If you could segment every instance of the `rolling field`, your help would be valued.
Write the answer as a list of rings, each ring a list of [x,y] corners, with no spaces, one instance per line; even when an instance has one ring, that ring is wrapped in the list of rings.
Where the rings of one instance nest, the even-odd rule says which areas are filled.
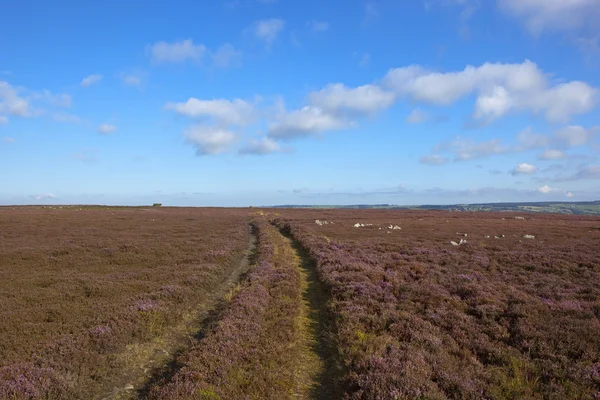
[[[100,399],[121,398],[177,399],[572,399],[600,399],[600,220],[596,217],[541,214],[386,210],[286,210],[139,208],[16,208],[0,208],[0,381],[0,398]]]

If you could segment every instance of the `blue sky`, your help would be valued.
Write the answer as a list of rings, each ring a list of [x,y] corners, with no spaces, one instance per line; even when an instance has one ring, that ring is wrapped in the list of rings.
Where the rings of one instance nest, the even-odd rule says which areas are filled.
[[[506,201],[600,200],[600,24],[599,0],[444,0],[303,1],[283,0],[99,2],[22,0],[4,5],[0,22],[0,119],[0,204],[143,204],[240,206],[282,204],[355,204],[359,203],[436,204]]]

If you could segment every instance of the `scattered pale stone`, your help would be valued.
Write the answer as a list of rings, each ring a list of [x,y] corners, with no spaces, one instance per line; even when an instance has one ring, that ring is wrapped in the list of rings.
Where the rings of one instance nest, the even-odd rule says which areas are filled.
[[[528,239],[535,239],[535,237],[536,236],[532,235],[526,234],[528,235],[524,235],[523,238]]]
[[[454,241],[450,241],[450,243],[454,246],[459,246],[459,244],[458,243]]]

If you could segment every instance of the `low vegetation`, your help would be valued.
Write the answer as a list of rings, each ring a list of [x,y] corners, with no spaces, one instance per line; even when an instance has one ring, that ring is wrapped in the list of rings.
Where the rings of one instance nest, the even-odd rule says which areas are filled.
[[[150,399],[290,399],[296,385],[295,378],[296,363],[300,356],[299,329],[297,322],[300,315],[300,302],[301,290],[300,273],[291,247],[280,233],[263,219],[256,219],[254,223],[259,233],[256,266],[242,284],[213,330],[180,358],[178,371],[171,380],[159,383],[151,390]]]
[[[348,211],[322,212],[295,211],[286,213],[277,223],[290,232],[306,247],[317,262],[319,274],[330,290],[329,308],[335,317],[337,343],[345,370],[345,397],[355,399],[439,399],[486,398],[592,399],[600,396],[600,238],[597,219],[538,215],[514,219],[512,214],[488,214],[433,212]],[[468,243],[457,248],[448,241],[459,236],[468,237]],[[373,224],[356,230],[352,226],[358,220]],[[385,228],[389,224],[400,225],[403,230],[391,231]],[[534,232],[536,240],[520,240],[524,235]],[[328,224],[314,224],[316,218],[332,221]]]
[[[0,399],[46,399],[117,398],[115,388],[131,381],[128,371],[139,369],[140,345],[162,341],[185,320],[203,334],[187,335],[187,344],[177,355],[170,354],[160,371],[128,394],[129,398],[172,399],[425,399],[600,399],[600,223],[597,217],[524,213],[482,213],[417,210],[278,209],[276,213],[252,210],[147,208],[31,208],[0,209],[0,344]],[[223,282],[236,278],[249,243],[249,220],[258,239],[249,270],[227,294]],[[222,301],[207,322],[200,322],[199,308],[218,296]]]
[[[247,211],[198,209],[65,208],[0,208],[0,368],[0,399],[40,398],[63,399],[90,399],[127,382],[130,373],[138,367],[137,345],[158,339],[172,327],[185,319],[194,320],[194,311],[234,269],[248,246]]]

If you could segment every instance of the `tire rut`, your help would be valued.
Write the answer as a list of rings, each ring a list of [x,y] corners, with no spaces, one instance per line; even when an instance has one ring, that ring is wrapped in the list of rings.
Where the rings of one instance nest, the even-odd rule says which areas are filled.
[[[152,385],[162,379],[171,377],[179,367],[177,360],[180,355],[196,341],[202,339],[206,333],[215,323],[238,284],[254,263],[258,239],[253,226],[249,224],[249,232],[248,247],[242,259],[215,291],[209,294],[205,300],[179,324],[170,330],[170,332],[150,342],[135,346],[133,358],[137,361],[127,380],[97,398],[103,400],[117,400],[144,399]],[[125,353],[124,357],[132,356]]]
[[[318,278],[316,264],[307,251],[295,240],[291,234],[280,229],[280,233],[285,237],[294,251],[297,264],[301,275],[302,295],[302,302],[299,323],[301,354],[297,363],[296,378],[296,386],[292,398],[321,400],[342,398],[340,386],[342,371],[332,333],[333,329],[327,308],[327,293],[324,285]]]

